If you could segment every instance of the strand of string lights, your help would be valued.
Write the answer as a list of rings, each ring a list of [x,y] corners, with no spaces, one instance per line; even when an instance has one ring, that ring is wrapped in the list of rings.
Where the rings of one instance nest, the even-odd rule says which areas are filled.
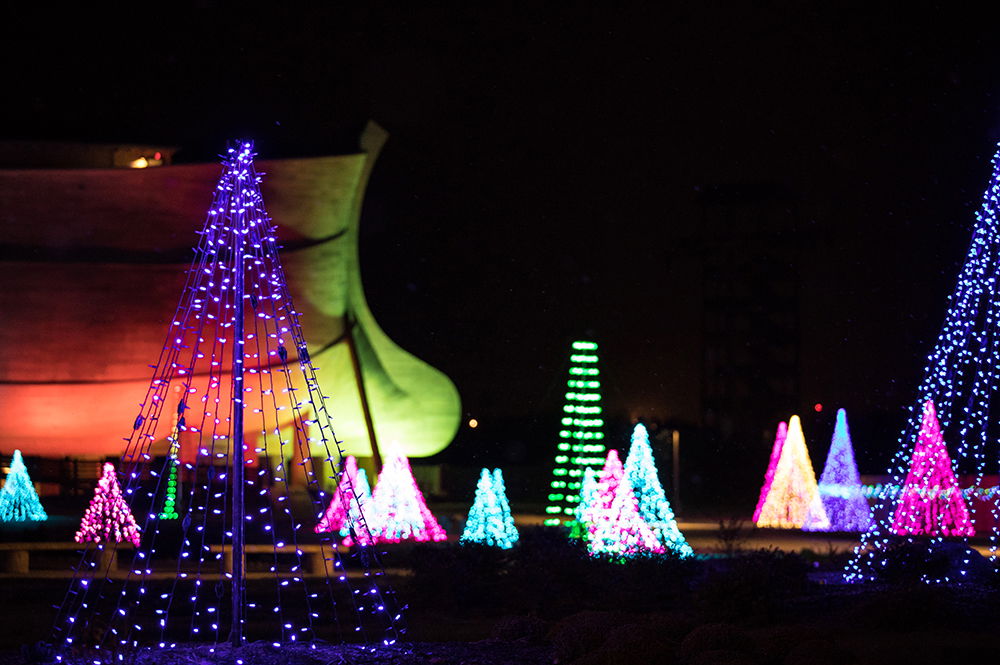
[[[994,526],[998,521],[998,501],[994,493],[982,491],[987,471],[998,472],[1000,422],[990,416],[991,399],[998,387],[997,374],[1000,363],[1000,336],[996,327],[1000,301],[996,286],[1000,265],[1000,237],[998,233],[998,206],[1000,202],[1000,151],[992,157],[993,172],[975,221],[971,242],[948,307],[942,330],[927,360],[916,400],[910,405],[907,423],[901,433],[898,449],[889,468],[889,487],[900,488],[898,492],[882,492],[876,502],[873,521],[844,571],[845,581],[856,582],[877,580],[888,561],[886,553],[896,546],[925,547],[928,556],[947,539],[967,544],[967,536],[954,536],[949,525],[956,521],[948,504],[955,494],[936,491],[935,487],[911,487],[904,484],[906,478],[931,477],[926,474],[910,474],[911,468],[925,466],[925,461],[914,456],[929,454],[926,447],[915,450],[919,440],[932,433],[924,426],[926,412],[936,413],[945,445],[953,452],[946,471],[971,478],[972,486],[958,493],[960,502],[965,495],[979,498],[983,512],[991,515]],[[957,569],[942,573],[921,575],[926,583],[961,581],[969,572],[969,556],[959,560]],[[909,511],[926,508],[929,518],[918,533],[893,534],[893,523],[916,523]],[[997,560],[997,531],[995,526],[989,533],[990,558]]]
[[[234,645],[242,644],[247,630],[277,646],[334,639],[393,645],[405,631],[395,595],[377,579],[385,573],[376,551],[363,544],[354,549],[352,570],[328,534],[314,535],[313,520],[322,510],[319,475],[342,479],[343,451],[333,427],[280,261],[275,231],[264,209],[251,143],[242,143],[230,149],[167,337],[122,455],[123,494],[134,513],[144,516],[141,542],[125,575],[119,575],[101,554],[118,543],[102,543],[84,552],[56,618],[55,631],[63,656],[85,651],[94,665],[123,660],[125,652],[143,646],[172,647],[180,641],[221,642],[228,634]],[[177,496],[177,528],[157,516],[171,466],[177,462],[187,490]],[[270,554],[265,573],[246,573],[244,555],[250,551]],[[173,425],[166,435],[169,451],[161,464],[152,453],[160,422]],[[294,483],[288,459],[297,457],[306,481],[304,494]],[[354,506],[351,530],[367,534],[365,516]],[[308,497],[312,512],[293,509],[294,496]],[[343,605],[352,608],[353,630],[344,631]],[[238,432],[249,432],[256,443],[238,445]],[[171,386],[180,387],[181,399],[169,400]],[[312,454],[314,450],[325,456],[319,465]],[[270,578],[271,591],[260,585]],[[244,416],[248,423],[235,431]]]

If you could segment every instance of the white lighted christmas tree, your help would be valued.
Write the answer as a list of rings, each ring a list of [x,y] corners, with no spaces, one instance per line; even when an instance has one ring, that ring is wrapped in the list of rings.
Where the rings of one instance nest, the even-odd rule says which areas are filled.
[[[76,542],[107,542],[111,543],[130,542],[137,548],[140,544],[140,535],[139,528],[131,511],[122,494],[113,463],[105,463],[93,497],[84,515],[75,537]]]
[[[1000,382],[1000,300],[997,283],[1000,255],[1000,151],[993,156],[993,168],[973,225],[971,242],[947,306],[942,329],[926,360],[922,379],[901,432],[896,453],[888,468],[891,490],[877,498],[873,521],[844,572],[847,582],[876,580],[885,566],[887,552],[904,543],[912,551],[925,547],[929,558],[945,538],[965,544],[965,539],[978,528],[961,513],[967,511],[961,495],[966,489],[980,501],[975,514],[988,515],[990,524],[980,535],[988,534],[991,554],[997,554],[998,494],[987,476],[999,473],[1000,448],[992,399]],[[970,557],[959,557],[951,571],[939,577],[928,573],[925,582],[949,581],[967,575],[972,564]],[[948,484],[929,488],[925,481]],[[940,267],[924,267],[933,273]],[[956,476],[965,476],[961,486]],[[927,417],[933,411],[933,422]]]
[[[659,478],[647,429],[640,423],[634,426],[629,452],[624,463],[624,472],[638,501],[638,510],[643,519],[654,531],[658,539],[665,547],[685,556],[692,555],[693,551],[680,531],[676,519]]]
[[[3,487],[0,491],[0,522],[44,521],[48,519],[25,466],[20,450],[14,450],[9,470],[5,478]]]
[[[793,415],[788,422],[787,434],[768,494],[756,525],[762,527],[792,529],[801,529],[810,513],[814,524],[830,526],[820,496],[817,482],[806,444],[799,417]]]
[[[333,477],[345,457],[332,422],[332,406],[323,394],[281,262],[276,229],[265,209],[251,143],[241,141],[226,152],[218,184],[205,195],[209,207],[175,312],[167,321],[167,332],[149,384],[126,436],[118,476],[107,467],[77,539],[126,539],[137,547],[130,571],[121,579],[101,574],[101,556],[90,548],[76,571],[56,621],[56,642],[63,649],[86,650],[88,663],[104,665],[132,658],[135,649],[145,646],[164,648],[180,642],[227,642],[236,649],[250,638],[266,640],[275,646],[349,640],[373,645],[394,644],[404,630],[398,604],[384,580],[379,551],[363,545],[349,555],[333,541],[335,534],[313,532],[314,520],[326,507],[319,493],[320,477]],[[159,518],[176,469],[188,479],[172,505],[180,518],[172,524]],[[151,445],[166,438],[171,443],[166,459],[153,457]],[[263,558],[263,569],[251,569],[250,556]],[[294,492],[293,471],[308,492]],[[289,497],[303,497],[313,505],[307,510]]]
[[[469,512],[460,542],[482,544],[505,549],[511,548],[517,541],[519,536],[514,524],[506,494],[501,471],[499,468],[492,472],[484,468],[481,472],[473,504]]]
[[[421,542],[447,540],[447,535],[427,506],[423,495],[414,479],[408,459],[401,455],[392,455],[386,462],[378,478],[371,502],[372,523],[369,527],[375,542],[398,542],[406,540]]]

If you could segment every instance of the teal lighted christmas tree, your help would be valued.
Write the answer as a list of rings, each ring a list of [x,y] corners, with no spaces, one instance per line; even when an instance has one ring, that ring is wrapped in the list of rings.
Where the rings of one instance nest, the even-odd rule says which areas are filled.
[[[519,537],[511,515],[500,468],[492,472],[485,468],[481,472],[473,504],[469,512],[464,531],[459,541],[463,543],[477,543],[505,549],[511,548],[517,541]]]
[[[506,532],[512,535],[512,542],[518,541],[518,533],[514,524],[514,520],[512,515],[508,498],[506,492],[505,483],[500,468],[495,468],[493,474],[493,486],[501,511],[504,516],[504,528]]]
[[[572,347],[565,399],[546,511],[545,525],[560,525],[563,520],[574,516],[584,473],[587,468],[599,469],[603,465],[606,448],[604,442],[600,374],[598,364],[597,343],[590,341],[574,341]]]
[[[574,538],[589,538],[589,527],[586,517],[591,509],[598,494],[598,485],[597,474],[593,468],[588,467],[585,470],[574,514],[575,518],[570,527],[570,536]]]
[[[675,516],[659,479],[646,427],[640,423],[635,426],[631,438],[631,445],[624,466],[624,472],[638,501],[638,509],[642,518],[654,531],[659,541],[667,548],[675,551],[683,556],[692,555],[693,551],[679,530]]]
[[[0,491],[0,522],[44,521],[49,518],[42,507],[26,468],[20,450],[15,450],[12,459],[9,472],[6,477],[4,486]]]

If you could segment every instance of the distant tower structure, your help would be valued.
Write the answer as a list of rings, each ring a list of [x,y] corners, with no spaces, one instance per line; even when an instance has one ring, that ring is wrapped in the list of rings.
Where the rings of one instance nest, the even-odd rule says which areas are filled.
[[[789,191],[776,183],[702,186],[698,196],[702,209],[700,244],[703,266],[703,291],[702,424],[712,438],[749,445],[759,443],[764,451],[772,443],[760,435],[780,417],[799,408],[800,309],[799,304],[799,238],[795,200]]]

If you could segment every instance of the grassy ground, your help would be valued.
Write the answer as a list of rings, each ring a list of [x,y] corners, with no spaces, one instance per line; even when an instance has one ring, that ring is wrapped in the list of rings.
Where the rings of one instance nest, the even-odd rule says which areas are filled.
[[[406,561],[411,573],[391,580],[408,606],[406,639],[419,643],[496,641],[489,653],[508,653],[510,658],[550,658],[562,664],[647,663],[789,665],[993,662],[1000,621],[1000,586],[992,579],[964,585],[928,586],[914,582],[922,563],[903,554],[892,560],[891,573],[880,585],[831,585],[854,542],[850,536],[799,536],[777,532],[755,532],[705,523],[704,529],[688,529],[696,549],[714,549],[718,554],[693,560],[659,557],[623,563],[591,559],[557,529],[522,528],[522,544],[508,552],[451,543],[387,548],[390,567]],[[56,609],[66,590],[67,579],[5,578],[0,583],[0,650],[13,653],[22,645],[47,639]],[[428,650],[414,660],[388,660],[384,662],[457,663],[498,662],[456,645],[453,651]],[[809,545],[800,554],[759,548],[776,540]],[[531,646],[530,656],[502,650],[500,644]],[[0,658],[0,663],[17,662],[17,657]]]

